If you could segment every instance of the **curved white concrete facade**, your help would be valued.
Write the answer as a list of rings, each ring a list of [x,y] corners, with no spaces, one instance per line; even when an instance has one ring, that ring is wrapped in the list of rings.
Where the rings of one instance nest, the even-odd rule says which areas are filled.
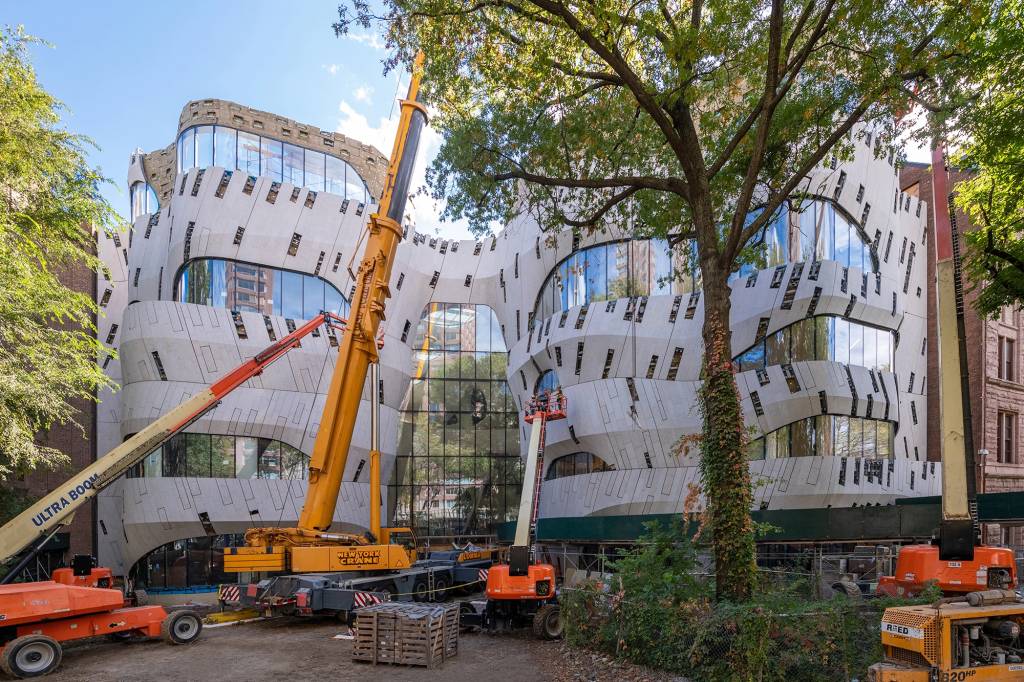
[[[592,452],[616,469],[544,481],[539,515],[548,517],[678,512],[698,474],[694,458],[673,455],[673,444],[684,434],[700,431],[695,392],[700,369],[702,301],[688,314],[689,297],[664,296],[596,303],[568,309],[527,327],[539,292],[551,270],[574,250],[571,233],[545,239],[534,222],[524,217],[480,242],[453,242],[412,234],[400,246],[393,272],[382,353],[384,481],[394,465],[399,413],[413,370],[412,332],[429,302],[485,304],[496,312],[509,350],[508,382],[521,408],[542,371],[553,369],[569,400],[569,418],[549,425],[546,460],[577,451]],[[840,171],[847,176],[837,203],[851,216],[861,216],[865,203],[873,206],[865,232],[878,244],[879,277],[829,261],[763,270],[755,280],[738,279],[732,309],[734,350],[741,353],[762,336],[813,314],[834,315],[897,331],[893,373],[823,361],[794,362],[795,390],[778,365],[737,375],[746,423],[760,434],[821,413],[887,419],[897,423],[893,458],[885,462],[839,457],[792,457],[751,462],[759,509],[889,504],[897,497],[939,493],[939,466],[925,462],[925,259],[906,255],[925,248],[925,207],[899,193],[895,169],[860,143],[855,161],[835,169],[820,168],[807,181],[811,193],[832,198]],[[320,276],[348,297],[353,286],[347,264],[359,262],[360,232],[370,212],[323,191],[312,198],[307,190],[213,167],[177,174],[158,214],[139,216],[129,234],[101,240],[100,251],[114,282],[99,281],[100,301],[109,289],[99,333],[121,351],[105,368],[124,387],[120,393],[101,395],[98,452],[104,451],[270,343],[269,323],[278,339],[289,331],[285,318],[240,312],[246,338],[241,338],[230,310],[174,302],[175,276],[191,258],[224,258]],[[239,532],[255,523],[295,523],[306,482],[262,479],[134,478],[121,480],[100,496],[100,559],[122,573],[149,550],[172,540],[204,534],[198,515],[205,512],[218,533]],[[322,331],[189,428],[192,432],[273,438],[310,453],[335,355]],[[369,446],[367,404],[363,407],[334,520],[340,528],[364,528],[368,523],[366,471],[353,481]],[[580,238],[577,249],[627,236],[609,232]],[[146,180],[142,155],[129,168],[129,181]],[[674,378],[667,378],[674,348],[684,349]],[[288,254],[294,235],[302,235],[294,255]],[[643,306],[642,320],[624,315]],[[659,357],[648,379],[649,360]],[[609,348],[615,359],[605,371]]]

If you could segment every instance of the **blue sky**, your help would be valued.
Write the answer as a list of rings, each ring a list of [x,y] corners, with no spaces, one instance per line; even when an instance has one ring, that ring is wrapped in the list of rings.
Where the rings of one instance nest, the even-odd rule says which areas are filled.
[[[53,47],[35,47],[31,53],[40,83],[71,109],[65,120],[70,129],[90,136],[101,148],[91,159],[117,186],[106,189],[107,198],[122,215],[129,213],[125,178],[129,156],[137,146],[148,152],[173,143],[179,112],[188,100],[214,97],[231,100],[329,130],[336,130],[380,148],[389,155],[397,120],[396,94],[404,95],[407,79],[393,72],[385,78],[381,61],[385,55],[380,37],[357,30],[342,40],[335,37],[330,25],[336,18],[337,1],[270,2],[265,0],[206,2],[82,2],[39,0],[6,4],[2,23],[22,24],[27,32],[51,43]],[[437,221],[437,207],[424,197],[414,198],[413,214],[420,232],[439,231],[446,236],[469,237],[465,227]],[[420,185],[427,160],[436,152],[440,139],[433,134],[426,136],[420,150],[419,169]]]

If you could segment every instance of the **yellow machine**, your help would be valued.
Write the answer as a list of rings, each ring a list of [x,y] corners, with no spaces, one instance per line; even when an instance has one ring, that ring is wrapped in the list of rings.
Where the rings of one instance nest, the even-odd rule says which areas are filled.
[[[901,552],[894,586],[900,581],[908,585],[937,581],[945,591],[957,591],[960,585],[977,584],[981,590],[940,600],[938,604],[887,608],[880,627],[885,658],[871,667],[868,679],[874,682],[943,682],[957,680],[1024,680],[1024,641],[1020,640],[1024,617],[1024,606],[1013,589],[984,589],[996,576],[999,582],[1014,587],[1013,555],[1009,549],[979,546],[973,505],[975,485],[970,410],[966,385],[967,378],[960,259],[957,240],[947,200],[949,190],[943,149],[939,146],[933,151],[933,208],[935,216],[936,282],[941,379],[940,386],[940,421],[943,470],[942,518],[937,545],[905,547]],[[1006,554],[1007,572],[997,571],[994,559]]]
[[[380,455],[375,422],[371,428],[370,477],[370,537],[328,531],[331,526],[366,377],[372,365],[375,371],[378,358],[377,334],[390,293],[389,284],[396,248],[402,237],[402,220],[418,143],[426,118],[426,108],[417,100],[424,57],[417,56],[407,96],[401,103],[401,116],[378,212],[370,216],[365,252],[356,275],[356,284],[347,325],[342,334],[339,353],[311,458],[307,496],[296,528],[254,528],[245,533],[246,546],[233,548],[224,554],[225,572],[315,572],[407,569],[416,559],[414,547],[392,542],[392,535],[411,533],[408,529],[381,528]],[[375,403],[378,397],[374,370],[371,394]],[[377,409],[372,416],[377,422]]]
[[[1024,680],[1024,645],[1019,638],[1024,624],[1024,610],[1013,591],[992,590],[971,593],[959,601],[944,600],[938,604],[890,608],[886,610],[881,625],[881,635],[885,653],[885,661],[871,666],[868,678],[871,682],[939,682],[958,680],[994,681]]]

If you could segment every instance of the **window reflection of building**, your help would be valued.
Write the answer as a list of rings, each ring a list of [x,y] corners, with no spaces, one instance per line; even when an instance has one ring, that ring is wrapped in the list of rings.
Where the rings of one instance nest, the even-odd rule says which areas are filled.
[[[803,361],[822,360],[838,362],[880,370],[892,371],[895,343],[895,332],[870,326],[833,316],[818,316],[804,319],[775,332],[740,355],[735,360],[739,371],[763,369],[769,366]]]
[[[554,391],[558,386],[558,379],[556,373],[552,370],[545,370],[538,378],[535,384],[534,394],[536,395],[546,391]]]
[[[221,259],[195,259],[188,262],[181,271],[176,284],[176,299],[180,302],[227,308],[233,310],[283,316],[289,319],[310,319],[324,310],[345,317],[349,311],[349,303],[335,287],[319,277],[280,269]]]
[[[305,479],[310,458],[299,450],[285,443],[273,439],[191,433],[179,433],[154,450],[128,471],[128,478],[145,477],[149,478],[168,477],[237,478]]]
[[[860,457],[871,459],[890,459],[893,455],[894,423],[889,421],[832,415],[819,415],[792,423],[751,441],[748,447],[748,459],[753,460],[811,456]]]
[[[297,187],[306,187],[317,192],[326,192],[363,203],[372,203],[374,199],[357,171],[344,161],[328,154],[224,126],[205,125],[192,127],[180,133],[177,142],[178,172],[184,172],[194,167],[204,168],[216,165],[231,170],[238,170],[252,176],[267,176],[278,182],[287,182]]]
[[[402,406],[396,463],[389,487],[389,515],[395,525],[410,525],[419,536],[457,536],[490,534],[496,524],[514,519],[518,506],[522,474],[517,407],[506,382],[506,349],[494,311],[484,305],[432,304],[424,311],[414,337],[413,377]]]
[[[601,244],[579,250],[560,262],[549,275],[542,288],[535,307],[535,318],[540,320],[562,310],[592,302],[634,296],[686,294],[700,289],[701,281],[695,246],[686,241],[670,248],[667,239],[642,239]],[[784,204],[777,217],[766,226],[761,247],[763,263],[742,266],[732,279],[751,273],[759,267],[771,267],[795,261],[833,260],[845,267],[854,267],[870,273],[876,269],[869,242],[854,222],[843,215],[831,202],[823,200],[805,200],[796,208]]]
[[[589,452],[578,452],[558,457],[551,461],[544,480],[551,480],[576,475],[615,470],[615,466],[607,463],[599,457]]]

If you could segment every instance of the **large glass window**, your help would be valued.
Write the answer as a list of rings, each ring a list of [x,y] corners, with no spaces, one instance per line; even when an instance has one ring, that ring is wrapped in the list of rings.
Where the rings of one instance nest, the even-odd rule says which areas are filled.
[[[235,575],[223,571],[223,557],[225,548],[244,545],[244,537],[241,533],[178,540],[156,548],[140,559],[130,571],[135,586],[156,593],[167,591],[208,587],[210,591],[216,591],[218,584],[235,581]]]
[[[283,316],[290,319],[310,319],[324,310],[346,317],[349,311],[349,302],[333,285],[318,277],[290,271],[223,259],[193,259],[183,268],[177,282],[176,299],[180,302],[227,308],[233,310]]]
[[[633,296],[684,294],[699,290],[701,281],[695,246],[691,243],[680,243],[670,249],[667,240],[649,239],[596,245],[573,253],[554,268],[542,287],[535,308],[535,319],[542,320],[561,310],[595,301]],[[854,222],[848,219],[829,202],[822,200],[805,200],[797,206],[782,205],[776,218],[766,226],[762,244],[765,268],[796,261],[835,260],[844,266],[874,271],[874,263],[869,244]],[[755,267],[749,263],[733,274],[734,278],[752,273]]]
[[[578,452],[554,458],[550,464],[544,480],[551,480],[576,475],[615,470],[615,466],[607,464],[603,459],[589,452]]]
[[[694,290],[695,269],[691,267],[687,256],[677,252],[687,246],[678,246],[676,252],[670,249],[666,240],[655,239],[603,244],[583,249],[571,255],[555,268],[542,288],[536,306],[536,319],[543,319],[561,310],[591,302],[624,297],[688,292]]]
[[[130,196],[131,220],[134,221],[140,215],[155,213],[159,211],[159,203],[156,193],[148,183],[137,181],[130,186]]]
[[[787,425],[753,440],[748,447],[747,457],[751,460],[812,456],[862,457],[872,459],[887,459],[893,456],[894,423],[887,421],[835,415],[818,415]]]
[[[193,167],[221,166],[227,169],[236,169],[252,176],[266,176],[301,187],[305,186],[316,192],[325,191],[359,203],[372,203],[374,199],[359,174],[346,162],[330,155],[273,139],[223,126],[194,126],[180,133],[177,144],[178,172],[184,172]]]
[[[409,525],[421,536],[465,536],[491,534],[495,524],[515,519],[522,483],[517,407],[506,382],[506,350],[494,312],[484,305],[435,303],[425,308],[414,337],[413,376],[401,408],[397,458],[389,489],[389,515],[394,525]]]
[[[190,433],[180,433],[173,436],[128,470],[128,478],[149,477],[252,478],[280,478],[304,480],[308,469],[309,457],[297,449],[285,443],[271,439]]]
[[[891,371],[893,364],[893,351],[895,344],[895,332],[832,316],[818,316],[804,319],[766,336],[763,340],[735,358],[739,371],[764,369],[768,366],[814,360],[834,361],[878,370]]]

